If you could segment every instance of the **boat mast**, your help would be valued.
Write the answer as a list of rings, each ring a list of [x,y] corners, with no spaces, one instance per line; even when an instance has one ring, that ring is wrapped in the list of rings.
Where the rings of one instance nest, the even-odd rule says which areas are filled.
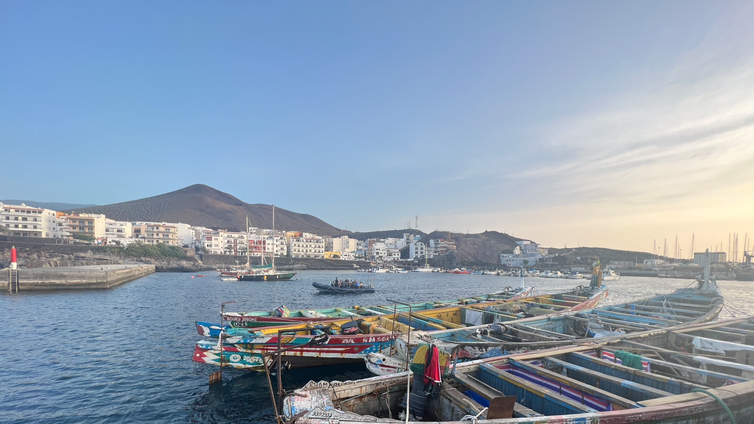
[[[523,265],[520,269],[521,287],[522,291],[523,290],[525,286],[524,273],[524,269]]]
[[[247,258],[246,266],[247,270],[251,268],[250,263],[250,243],[249,228],[249,224],[248,215],[246,215],[246,260]]]
[[[274,273],[275,269],[275,255],[276,251],[275,234],[274,235],[275,229],[275,205],[272,205],[272,241],[273,245],[272,264],[272,270]]]

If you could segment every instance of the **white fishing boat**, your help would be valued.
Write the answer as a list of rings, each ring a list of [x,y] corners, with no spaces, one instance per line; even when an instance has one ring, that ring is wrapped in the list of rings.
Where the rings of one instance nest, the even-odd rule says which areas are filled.
[[[616,281],[620,279],[620,274],[617,273],[608,266],[603,271],[602,280],[605,281]]]

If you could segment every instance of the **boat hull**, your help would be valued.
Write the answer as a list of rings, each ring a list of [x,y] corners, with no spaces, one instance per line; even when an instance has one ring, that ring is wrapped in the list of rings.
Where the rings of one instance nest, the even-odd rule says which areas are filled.
[[[317,283],[316,282],[312,284],[320,293],[327,294],[351,294],[374,293],[375,291],[374,286],[364,286],[359,288],[351,287],[337,287],[335,286]]]
[[[299,335],[283,336],[279,339],[277,335],[257,338],[247,343],[223,344],[222,351],[222,365],[220,359],[220,349],[217,343],[212,341],[200,341],[196,343],[193,359],[195,362],[226,366],[244,369],[258,369],[263,366],[262,355],[276,351],[280,340],[280,348],[289,349],[283,356],[283,360],[291,367],[303,368],[348,363],[362,363],[369,353],[387,353],[391,348],[396,335],[386,334],[359,334],[357,335],[333,335],[325,337],[321,335]]]
[[[241,275],[237,277],[238,281],[278,281],[289,280],[293,278],[297,273],[275,273],[273,274],[251,274]]]

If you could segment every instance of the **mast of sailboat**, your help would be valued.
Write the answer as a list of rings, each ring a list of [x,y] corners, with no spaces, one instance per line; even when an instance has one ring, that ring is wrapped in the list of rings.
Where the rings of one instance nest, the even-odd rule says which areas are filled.
[[[525,286],[524,273],[524,267],[522,264],[522,267],[520,269],[521,287],[522,291],[523,290]]]
[[[247,260],[246,265],[247,270],[251,268],[250,263],[250,241],[249,228],[249,224],[248,215],[246,215],[246,256]]]
[[[275,229],[275,205],[272,205],[272,241],[273,245],[272,266],[272,272],[276,271],[275,270],[275,255],[276,251],[275,234],[274,235]]]

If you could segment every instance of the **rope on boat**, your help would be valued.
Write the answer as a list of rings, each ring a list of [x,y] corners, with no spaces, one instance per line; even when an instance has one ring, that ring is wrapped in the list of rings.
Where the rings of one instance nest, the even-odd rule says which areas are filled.
[[[730,409],[719,397],[712,393],[704,389],[699,388],[695,388],[690,391],[697,392],[705,394],[711,397],[721,404],[730,417],[732,424],[737,424],[737,422],[734,415]]]
[[[474,416],[475,415],[465,415],[462,419],[461,417],[461,421],[472,421],[473,423],[477,423],[476,422],[480,415],[481,415],[486,411],[488,410],[488,407],[485,407],[480,413]]]

